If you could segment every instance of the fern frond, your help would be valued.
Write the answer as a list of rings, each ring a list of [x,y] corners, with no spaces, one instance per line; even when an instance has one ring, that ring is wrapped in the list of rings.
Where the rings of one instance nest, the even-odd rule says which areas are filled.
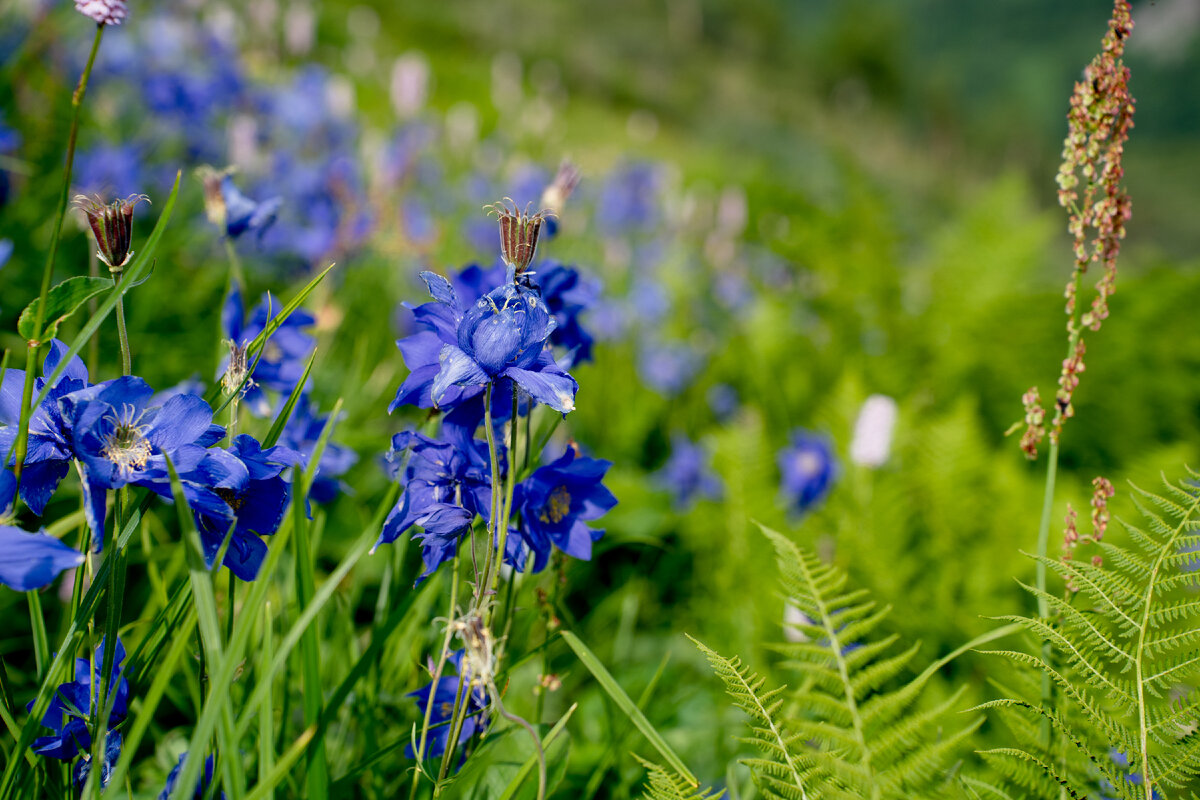
[[[689,635],[692,642],[704,653],[717,676],[725,683],[726,690],[737,706],[751,717],[752,740],[767,757],[766,762],[756,761],[760,774],[766,765],[771,765],[770,772],[775,773],[774,767],[785,768],[774,778],[783,778],[783,783],[794,788],[800,797],[807,800],[804,782],[793,750],[799,737],[784,728],[779,711],[783,703],[778,697],[785,687],[764,691],[765,680],[742,665],[740,658],[725,658]]]
[[[1194,596],[1200,576],[1185,569],[1194,559],[1187,558],[1200,522],[1200,490],[1188,483],[1168,485],[1165,495],[1136,488],[1134,502],[1145,520],[1136,525],[1120,520],[1137,550],[1130,550],[1109,538],[1102,542],[1103,565],[1043,558],[1038,561],[1079,588],[1067,600],[1028,586],[1023,587],[1051,609],[1049,618],[1002,617],[1018,623],[1051,647],[1052,663],[1025,653],[1003,652],[1009,659],[1047,674],[1065,701],[1048,708],[1012,698],[980,706],[1017,710],[1048,722],[1056,737],[1073,745],[1074,758],[1048,751],[1044,735],[1032,738],[1042,749],[1036,753],[1007,747],[987,752],[1039,766],[1057,785],[1077,787],[1082,777],[1090,782],[1098,775],[1121,797],[1139,800],[1157,797],[1164,788],[1189,789],[1200,774],[1199,705],[1183,698],[1200,676],[1200,603]]]
[[[647,771],[647,783],[641,796],[643,800],[719,800],[725,793],[712,794],[710,790],[703,790],[693,787],[687,779],[653,762],[634,756]]]
[[[786,720],[781,717],[779,690],[766,691],[764,682],[736,658],[726,659],[697,642],[738,707],[750,716],[750,737],[764,757],[745,761],[766,798],[791,797],[800,790],[811,800],[848,800],[925,797],[943,794],[947,765],[979,722],[948,733],[943,731],[944,721],[960,694],[928,710],[916,705],[930,671],[901,681],[919,648],[918,643],[899,650],[899,635],[882,631],[891,608],[877,605],[865,590],[849,588],[847,575],[778,533],[762,528],[775,547],[786,601],[800,610],[805,617],[791,628],[805,636],[805,641],[771,646],[785,658],[779,667],[804,675],[803,689],[789,693]]]

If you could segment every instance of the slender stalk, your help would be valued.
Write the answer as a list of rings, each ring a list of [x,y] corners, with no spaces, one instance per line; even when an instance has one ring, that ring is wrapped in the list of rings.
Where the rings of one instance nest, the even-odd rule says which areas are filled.
[[[446,745],[444,749],[433,797],[439,796],[441,783],[449,773],[449,767],[458,748],[458,742],[466,716],[466,696],[469,690],[468,685],[470,681],[466,679],[466,675],[462,674],[465,670],[460,670],[453,711]]]
[[[415,752],[418,768],[414,770],[412,783],[409,797],[413,800],[416,796],[422,772],[420,766],[424,760],[433,710],[435,703],[435,694],[447,661],[454,630],[452,624],[456,614],[459,585],[459,555],[456,551],[452,564],[452,580],[445,636],[440,650],[436,667],[432,676],[429,695],[427,700],[419,742]]]
[[[121,352],[122,372],[123,377],[132,375],[131,362],[131,356],[122,299],[118,299],[116,304],[115,311],[118,329],[119,344]],[[120,272],[115,272],[114,277],[114,284],[120,283]]]
[[[237,283],[239,287],[244,287],[245,285],[241,264],[234,245],[233,240],[227,236],[223,239],[225,248],[230,264],[231,276],[233,281]]]
[[[485,553],[485,563],[482,581],[476,585],[473,609],[486,616],[485,598],[487,589],[491,584],[491,572],[495,538],[500,515],[501,497],[501,488],[498,476],[499,474],[498,455],[491,409],[491,403],[493,386],[490,382],[485,389],[484,404],[484,415],[485,433],[488,445],[491,486],[492,486],[488,529],[488,541]]]
[[[496,545],[497,551],[496,570],[492,579],[491,592],[494,597],[497,593],[501,566],[506,552],[509,521],[515,489],[517,438],[519,429],[518,406],[518,385],[513,381],[509,438],[508,461],[503,508],[500,518],[501,527]],[[490,612],[484,618],[486,624],[490,623]]]
[[[26,592],[28,601],[31,625],[33,633],[36,669],[39,682],[44,676],[50,660],[49,648],[44,615],[38,590],[34,589]]]
[[[99,339],[93,335],[88,342],[87,368],[89,376],[94,380],[99,372]],[[99,268],[99,260],[95,249],[89,248],[89,277],[96,278],[100,277]],[[99,304],[97,298],[93,297],[88,302],[88,309],[89,317],[95,317]]]
[[[114,548],[113,567],[110,571],[107,592],[107,611],[104,638],[104,655],[98,680],[99,692],[95,701],[95,713],[92,740],[92,769],[88,779],[89,784],[95,781],[98,787],[99,778],[102,773],[106,750],[108,723],[116,693],[111,685],[118,639],[124,592],[124,574],[126,562],[115,534],[110,547]],[[118,489],[115,493],[115,532],[123,531],[128,522],[129,500],[127,489]]]
[[[34,330],[40,333],[45,323],[48,296],[61,233],[66,213],[79,124],[80,111],[105,26],[98,25],[87,62],[72,96],[72,118],[69,135],[61,189],[52,236],[42,278]],[[24,388],[15,453],[14,476],[19,484],[28,444],[28,431],[31,413],[30,405],[34,378],[33,373],[36,351],[40,343],[29,343]]]

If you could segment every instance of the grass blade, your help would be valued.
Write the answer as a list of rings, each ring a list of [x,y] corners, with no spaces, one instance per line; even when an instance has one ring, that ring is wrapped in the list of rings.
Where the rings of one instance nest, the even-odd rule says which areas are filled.
[[[571,632],[564,630],[560,634],[583,664],[592,674],[621,711],[626,714],[634,725],[659,752],[671,767],[694,786],[699,787],[700,783],[680,758],[647,719],[586,644]]]

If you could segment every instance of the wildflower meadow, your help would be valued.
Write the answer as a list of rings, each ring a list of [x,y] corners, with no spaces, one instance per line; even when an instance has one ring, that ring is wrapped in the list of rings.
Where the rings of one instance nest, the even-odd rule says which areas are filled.
[[[1200,304],[1195,77],[1200,28],[1194,0],[986,4],[859,0],[415,4],[377,0],[13,0],[0,6],[0,729],[0,798],[593,800],[1186,799],[1200,794]]]

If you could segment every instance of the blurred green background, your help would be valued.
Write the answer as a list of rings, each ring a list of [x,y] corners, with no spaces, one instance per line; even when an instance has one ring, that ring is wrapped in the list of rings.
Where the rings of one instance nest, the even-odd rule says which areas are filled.
[[[368,3],[259,0],[235,7],[218,3],[149,3],[131,9],[130,27],[152,12],[231,32],[252,79],[280,84],[311,60],[334,75],[344,114],[360,127],[359,150],[369,176],[373,148],[410,120],[429,120],[440,134],[428,150],[450,178],[478,168],[502,185],[530,163],[550,172],[566,156],[583,169],[582,200],[622,162],[650,161],[664,174],[653,271],[642,260],[651,232],[615,242],[569,207],[550,253],[601,277],[612,294],[635,291],[638,272],[650,270],[669,302],[660,328],[704,356],[698,376],[678,394],[648,387],[635,365],[643,329],[598,345],[596,362],[574,371],[582,387],[569,432],[594,454],[615,462],[608,483],[620,499],[591,563],[569,563],[563,604],[572,625],[636,697],[669,652],[671,660],[647,713],[706,781],[724,782],[741,724],[684,631],[770,675],[782,617],[773,557],[751,519],[789,531],[897,609],[889,624],[933,659],[991,626],[986,617],[1030,608],[1014,579],[1030,577],[1045,462],[1029,465],[1005,430],[1021,417],[1020,395],[1035,383],[1049,399],[1065,349],[1062,290],[1071,266],[1070,244],[1054,185],[1071,86],[1098,48],[1111,6],[1106,1],[981,3],[922,0],[704,1]],[[1193,77],[1200,66],[1200,7],[1190,0],[1138,2],[1128,56],[1137,111],[1125,165],[1134,210],[1110,320],[1088,340],[1087,369],[1065,434],[1051,551],[1057,552],[1066,500],[1085,511],[1095,474],[1118,486],[1117,513],[1129,513],[1127,479],[1148,485],[1196,460],[1200,441],[1200,226],[1198,108]],[[424,300],[415,273],[491,259],[455,234],[460,220],[494,196],[456,196],[430,245],[407,238],[397,217],[380,216],[368,244],[346,259],[319,296],[318,398],[347,398],[339,438],[362,454],[345,494],[329,509],[322,565],[334,564],[386,487],[378,459],[390,435],[419,414],[386,415],[386,406],[405,371],[390,335],[397,303]],[[61,151],[72,54],[85,46],[88,26],[62,5],[44,14],[19,3],[7,11],[26,26],[0,83],[15,89],[0,105],[25,136],[18,200],[0,210],[0,235],[17,241],[17,255],[4,271],[3,328],[36,290],[40,250]],[[145,332],[139,368],[157,387],[210,371],[225,267],[215,235],[203,225],[199,185],[186,181],[168,260],[130,309],[132,329]],[[569,784],[603,797],[628,797],[642,773],[626,752],[648,753],[563,646],[554,647],[550,664],[566,681],[548,703],[549,721],[577,701]],[[843,464],[829,500],[806,518],[791,517],[780,503],[776,456],[797,426],[830,434]],[[725,486],[725,497],[678,511],[652,477],[667,458],[673,431],[703,442]],[[852,465],[845,456],[859,405],[874,392],[895,397],[901,411],[891,460],[879,470]],[[390,653],[396,666],[368,714],[411,722],[410,691],[435,632],[414,626]],[[326,632],[331,654],[361,635],[353,621],[370,616],[380,564],[364,564]],[[988,697],[989,660],[970,654],[943,671],[936,695],[969,680],[972,704]],[[136,131],[153,120],[106,116],[102,84],[84,146]],[[735,386],[742,405],[730,419],[717,419],[706,398],[716,384]],[[408,101],[396,103],[396,60],[427,68]],[[723,199],[745,211],[728,244],[713,235]],[[722,275],[743,279],[753,299],[727,304]],[[526,705],[537,671],[527,663],[513,680]],[[87,243],[76,234],[60,264],[85,263]],[[381,793],[405,766],[397,762],[370,786]],[[452,137],[465,124],[473,150],[463,156]],[[186,282],[186,303],[171,293],[166,274]],[[19,653],[21,632],[5,632],[4,650]],[[231,129],[217,128],[213,140],[228,146]],[[347,723],[346,749],[360,747]]]

